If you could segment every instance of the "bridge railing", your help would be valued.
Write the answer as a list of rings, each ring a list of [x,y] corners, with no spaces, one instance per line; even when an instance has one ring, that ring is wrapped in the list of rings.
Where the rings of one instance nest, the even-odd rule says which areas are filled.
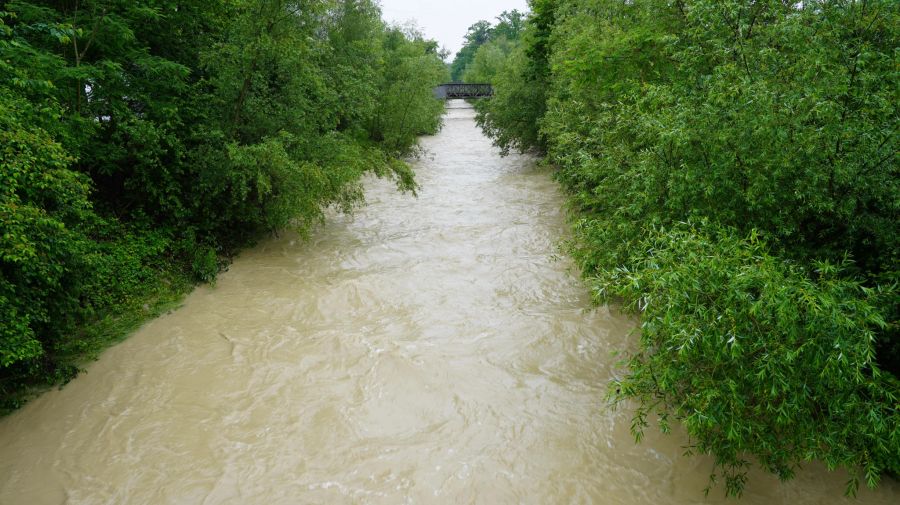
[[[470,98],[486,98],[493,95],[493,90],[491,84],[487,83],[445,83],[434,88],[434,97],[441,99]]]

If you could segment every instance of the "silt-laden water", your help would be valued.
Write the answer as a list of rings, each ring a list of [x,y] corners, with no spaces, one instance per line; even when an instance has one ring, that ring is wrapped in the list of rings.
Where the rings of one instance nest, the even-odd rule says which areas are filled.
[[[755,472],[741,502],[723,501],[721,488],[702,496],[712,464],[710,458],[682,456],[685,437],[652,432],[637,446],[629,433],[629,412],[606,409],[605,387],[616,368],[612,351],[628,347],[635,321],[606,307],[594,308],[568,260],[554,257],[563,230],[562,197],[550,174],[525,155],[502,158],[479,131],[465,102],[451,102],[441,134],[421,140],[426,154],[415,164],[421,188],[418,198],[396,192],[389,181],[367,180],[368,205],[353,216],[334,215],[307,243],[288,233],[244,253],[214,286],[198,288],[179,309],[146,325],[127,341],[111,349],[64,389],[49,392],[0,422],[0,504],[490,504],[687,504],[711,502],[773,505],[838,503],[847,477],[813,465],[788,484]],[[855,504],[900,504],[900,488],[889,481],[875,493],[864,491]]]

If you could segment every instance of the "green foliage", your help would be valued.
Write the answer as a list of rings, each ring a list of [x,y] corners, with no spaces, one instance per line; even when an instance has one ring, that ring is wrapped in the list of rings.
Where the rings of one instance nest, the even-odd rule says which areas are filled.
[[[498,74],[502,72],[508,60],[510,54],[515,48],[516,44],[505,37],[492,40],[480,46],[476,52],[472,62],[466,68],[462,77],[463,82],[474,83],[489,83],[493,82]]]
[[[440,126],[440,117],[443,111],[443,103],[433,99],[432,90],[435,84],[447,80],[446,68],[430,49],[430,44],[416,32],[406,33],[394,27],[384,34],[384,68],[379,85],[378,104],[369,123],[369,137],[373,140],[382,143],[390,154],[407,156],[415,143],[416,136],[436,132]]]
[[[543,83],[533,79],[529,72],[531,65],[523,47],[517,47],[510,54],[503,66],[501,66],[491,81],[494,93],[491,99],[479,101],[475,105],[477,113],[476,122],[501,150],[505,156],[512,149],[524,151],[534,148],[540,149],[543,144],[538,124],[546,109],[546,91]]]
[[[472,61],[479,46],[480,46],[488,41],[491,29],[491,24],[487,21],[482,20],[470,26],[465,36],[465,42],[462,48],[458,51],[450,65],[451,79],[454,83],[460,81],[466,68]]]
[[[40,330],[68,321],[70,312],[78,309],[79,271],[82,267],[80,256],[85,247],[86,237],[71,228],[74,223],[91,218],[87,178],[68,169],[71,159],[46,131],[34,125],[54,119],[56,112],[52,105],[41,109],[15,97],[8,89],[0,88],[0,210],[3,226],[0,236],[0,311],[5,315],[0,344],[0,367],[7,367],[43,357],[45,351]]]
[[[477,115],[476,122],[501,150],[504,155],[512,149],[523,151],[530,149],[544,150],[545,146],[539,127],[540,122],[545,113],[547,105],[546,87],[549,76],[548,50],[550,32],[553,27],[557,7],[554,1],[539,0],[529,3],[532,11],[525,28],[521,31],[521,40],[510,53],[507,62],[500,66],[492,81],[495,94],[490,101],[482,101],[476,104]]]
[[[482,20],[470,26],[464,38],[465,42],[462,48],[456,55],[450,66],[451,78],[453,82],[475,82],[488,83],[496,70],[499,62],[498,51],[504,56],[508,55],[512,47],[518,43],[525,26],[525,14],[516,10],[502,12],[497,18],[497,25],[492,25],[489,21]],[[485,53],[479,58],[478,54],[483,46],[489,46]],[[469,68],[477,64],[479,68],[475,69]],[[481,80],[474,80],[477,75]]]
[[[77,3],[34,0],[5,2],[0,9],[0,365],[0,401],[3,409],[18,406],[33,387],[71,379],[81,362],[172,303],[194,281],[213,282],[221,265],[239,249],[264,233],[292,227],[308,234],[329,205],[348,210],[362,202],[360,179],[367,172],[395,179],[400,190],[415,191],[414,175],[400,157],[413,153],[417,135],[438,130],[443,104],[431,96],[432,87],[448,78],[434,42],[384,24],[377,4],[369,0],[83,0]]]
[[[897,44],[900,8],[896,2],[663,1],[551,0],[533,2],[520,50],[512,52],[494,83],[495,97],[479,104],[479,123],[503,150],[538,148],[559,168],[558,178],[569,191],[577,219],[573,252],[601,299],[612,297],[643,316],[642,340],[618,386],[617,399],[637,398],[636,434],[654,411],[684,422],[698,452],[714,454],[729,493],[740,494],[750,459],[786,479],[801,461],[814,459],[864,472],[868,485],[876,485],[880,472],[898,472],[900,437],[897,432],[898,358],[900,180],[897,176]]]
[[[872,298],[872,290],[844,275],[850,264],[817,263],[813,272],[768,254],[766,245],[754,235],[746,239],[737,239],[732,230],[680,223],[669,229],[647,229],[624,265],[597,272],[592,281],[598,300],[625,299],[628,309],[642,314],[640,351],[628,361],[629,374],[613,382],[615,400],[639,399],[632,429],[639,440],[650,415],[658,414],[665,428],[669,415],[681,421],[694,442],[691,451],[714,454],[729,494],[739,495],[746,478],[747,456],[783,479],[791,478],[800,460],[821,459],[830,467],[862,468],[868,485],[876,485],[882,471],[900,471],[897,443],[900,438],[900,412],[897,408],[898,383],[892,375],[881,372],[875,363],[872,342],[886,323]],[[606,234],[587,221],[580,226],[585,233]],[[896,287],[878,288],[895,297]],[[857,475],[850,485],[855,491]]]
[[[500,15],[496,17],[497,23],[493,27],[489,37],[493,40],[505,39],[509,41],[518,41],[523,33],[525,26],[526,14],[514,9],[511,11],[503,11]]]

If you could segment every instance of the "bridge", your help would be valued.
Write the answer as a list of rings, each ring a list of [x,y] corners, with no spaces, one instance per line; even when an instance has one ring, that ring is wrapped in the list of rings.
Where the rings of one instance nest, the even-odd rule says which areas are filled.
[[[439,99],[479,98],[490,98],[493,94],[493,90],[491,84],[487,83],[445,83],[434,88],[433,92],[435,97]]]

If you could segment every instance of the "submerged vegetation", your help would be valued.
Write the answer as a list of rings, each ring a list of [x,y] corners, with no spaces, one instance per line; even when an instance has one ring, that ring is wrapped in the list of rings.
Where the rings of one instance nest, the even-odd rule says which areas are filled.
[[[412,31],[386,25],[372,0],[110,0],[48,1],[5,1],[0,10],[0,410],[16,408],[33,388],[67,381],[77,372],[79,363],[177,299],[197,281],[211,281],[229,257],[263,233],[291,226],[307,233],[329,205],[349,209],[361,201],[360,177],[367,172],[395,178],[401,190],[414,191],[413,175],[401,158],[411,152],[417,135],[437,131],[443,106],[431,95],[432,86],[447,79],[447,69],[437,53],[437,44]]]
[[[613,401],[636,400],[633,431],[638,438],[654,417],[665,432],[671,419],[684,424],[695,452],[711,454],[729,495],[740,495],[752,462],[787,480],[804,461],[817,460],[851,471],[848,493],[855,493],[861,476],[872,487],[886,474],[900,474],[900,338],[897,333],[900,310],[900,178],[898,172],[897,40],[900,36],[900,3],[891,0],[790,2],[762,0],[533,0],[523,35],[493,77],[494,99],[478,103],[480,125],[502,149],[540,150],[558,169],[558,178],[569,192],[575,233],[571,249],[599,301],[616,301],[642,316],[640,342],[611,388]]]

